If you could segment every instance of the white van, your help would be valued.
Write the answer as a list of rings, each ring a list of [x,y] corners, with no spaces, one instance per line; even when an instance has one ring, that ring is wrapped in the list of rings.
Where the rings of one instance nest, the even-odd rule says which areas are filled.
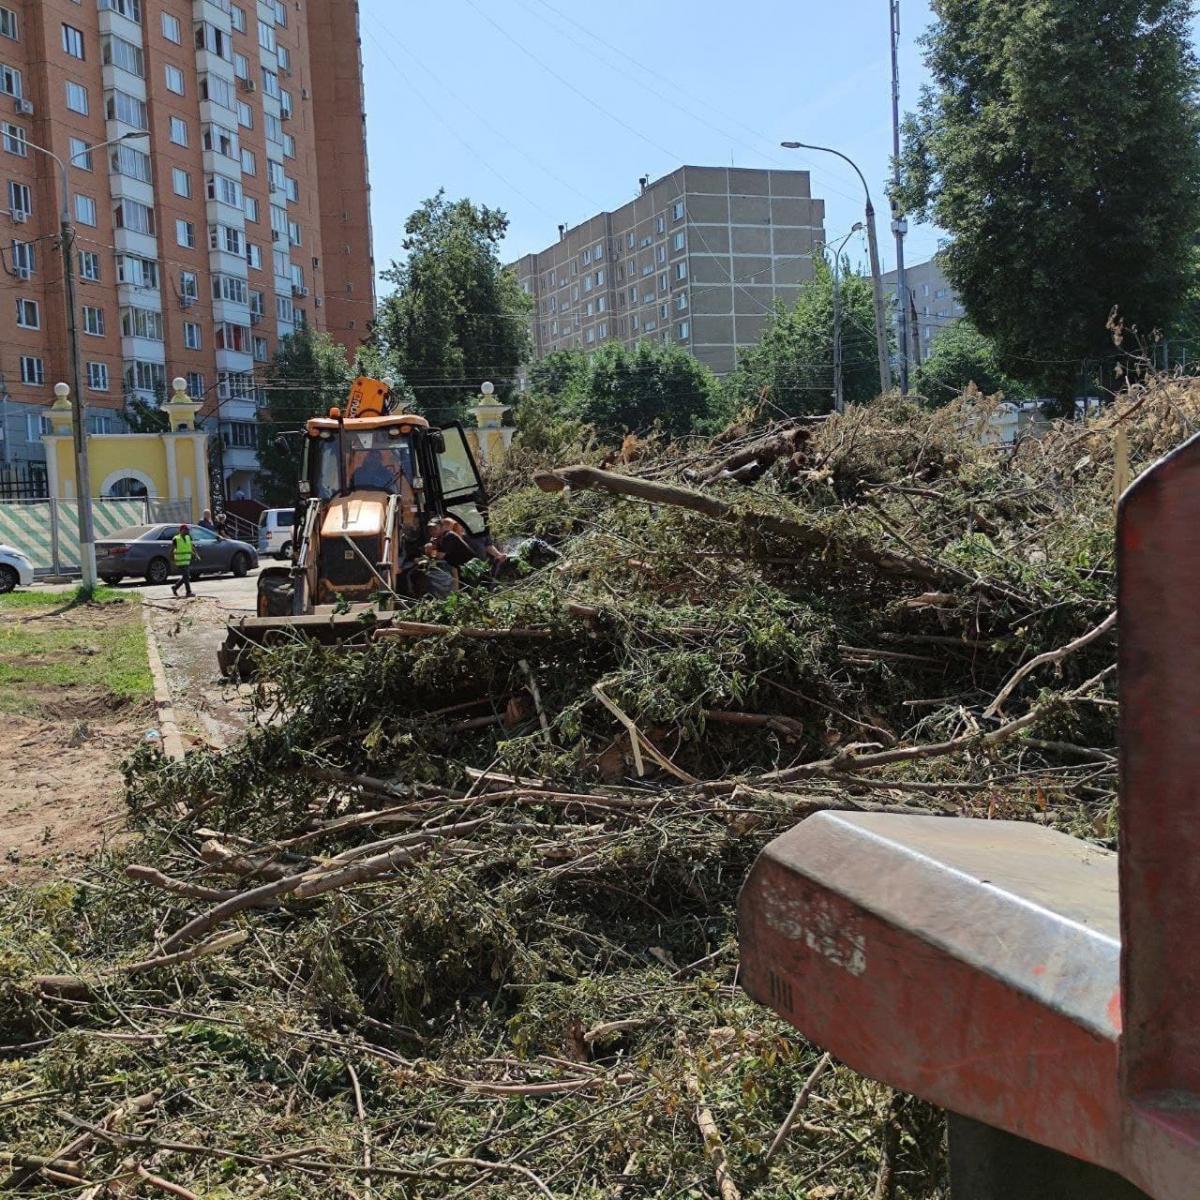
[[[265,510],[260,517],[259,528],[258,551],[261,556],[272,555],[280,559],[290,559],[292,554],[294,515],[294,508],[279,508]]]

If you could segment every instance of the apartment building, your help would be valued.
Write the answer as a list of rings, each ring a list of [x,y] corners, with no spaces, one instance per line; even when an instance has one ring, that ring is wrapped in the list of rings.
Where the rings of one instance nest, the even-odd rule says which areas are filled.
[[[964,307],[934,256],[928,261],[906,266],[906,282],[910,297],[910,314],[915,313],[915,320],[910,318],[911,339],[916,343],[912,350],[913,361],[919,362],[928,354],[932,341],[941,330],[952,324],[964,315]],[[885,290],[890,297],[895,298],[897,276],[894,270],[883,274],[882,279]]]
[[[640,180],[638,196],[615,211],[603,212],[574,227],[560,226],[558,242],[511,265],[535,305],[532,332],[535,357],[566,348],[592,349],[613,338],[630,347],[647,338],[682,347],[722,375],[735,369],[739,349],[757,343],[775,302],[793,303],[813,272],[813,247],[823,243],[824,202],[811,196],[809,172],[685,166],[656,181]]]
[[[0,1],[0,291],[0,415],[5,433],[3,462],[39,458],[40,412],[57,380],[70,378],[57,218],[62,200],[58,169],[40,146],[68,164],[88,424],[93,433],[121,432],[128,400],[160,401],[174,376],[184,376],[211,433],[219,433],[228,488],[252,491],[259,413],[265,398],[259,379],[280,338],[305,325],[327,330],[351,348],[367,334],[374,298],[357,2],[351,0],[66,0]]]

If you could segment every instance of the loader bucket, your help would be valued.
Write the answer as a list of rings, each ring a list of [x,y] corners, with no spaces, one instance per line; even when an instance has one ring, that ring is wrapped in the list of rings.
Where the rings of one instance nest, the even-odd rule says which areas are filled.
[[[326,645],[339,645],[351,648],[360,648],[369,642],[378,628],[389,626],[397,614],[363,606],[345,613],[324,613],[296,616],[246,617],[229,623],[225,642],[218,651],[218,664],[224,677],[234,679],[252,679],[255,669],[255,649],[276,647],[302,641],[314,641]]]

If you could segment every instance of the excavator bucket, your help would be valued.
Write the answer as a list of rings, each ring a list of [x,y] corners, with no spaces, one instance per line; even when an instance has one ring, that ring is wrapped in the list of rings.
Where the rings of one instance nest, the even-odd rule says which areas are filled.
[[[255,651],[306,641],[329,645],[339,645],[353,649],[367,645],[378,629],[389,626],[396,619],[397,613],[364,608],[346,613],[324,613],[294,616],[240,618],[229,624],[225,641],[218,651],[218,664],[223,675],[232,679],[247,679],[253,676],[255,668]]]

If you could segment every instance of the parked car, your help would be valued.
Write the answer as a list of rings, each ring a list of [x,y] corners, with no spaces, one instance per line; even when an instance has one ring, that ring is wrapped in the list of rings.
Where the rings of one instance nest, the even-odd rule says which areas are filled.
[[[290,508],[266,509],[261,515],[259,524],[258,551],[261,556],[273,555],[277,558],[290,560],[292,555],[295,510]]]
[[[10,592],[19,586],[28,587],[32,585],[34,577],[33,565],[27,555],[12,546],[0,543],[0,594]]]
[[[104,582],[113,585],[130,576],[142,577],[152,584],[162,584],[171,576],[179,573],[172,560],[172,540],[180,527],[176,524],[134,526],[122,529],[96,543],[97,573]],[[242,578],[258,564],[258,554],[254,547],[243,541],[221,538],[213,532],[195,525],[188,525],[197,553],[192,569],[192,578],[226,572]]]

